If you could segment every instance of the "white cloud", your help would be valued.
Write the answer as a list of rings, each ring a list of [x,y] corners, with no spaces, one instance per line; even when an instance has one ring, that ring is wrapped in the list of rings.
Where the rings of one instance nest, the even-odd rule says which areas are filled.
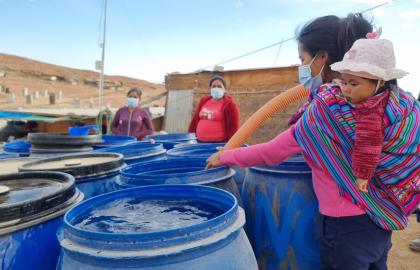
[[[279,24],[284,25],[290,25],[290,21],[283,20],[279,22],[281,23]]]
[[[234,5],[238,8],[240,8],[244,6],[243,2],[241,0],[237,0],[236,5]]]
[[[413,28],[414,25],[410,23],[405,23],[401,25],[401,29],[404,29],[405,30]]]
[[[416,9],[412,11],[401,12],[399,15],[401,17],[406,20],[413,20],[419,18],[420,18],[420,9]]]

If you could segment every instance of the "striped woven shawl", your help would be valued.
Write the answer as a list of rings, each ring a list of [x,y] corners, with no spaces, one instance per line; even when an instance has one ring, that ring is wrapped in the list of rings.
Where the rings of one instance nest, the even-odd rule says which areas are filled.
[[[351,200],[365,210],[374,223],[386,230],[396,230],[405,228],[408,222],[407,217],[419,204],[420,200],[420,106],[413,96],[396,87],[391,87],[390,94],[384,117],[385,124],[384,139],[384,145],[374,177],[369,181],[368,194],[363,193],[358,191],[351,167],[351,154],[355,132],[354,110],[345,100],[338,85],[329,84],[323,92],[316,95],[296,124],[295,131],[295,138],[305,153],[312,159],[337,182],[341,195]]]

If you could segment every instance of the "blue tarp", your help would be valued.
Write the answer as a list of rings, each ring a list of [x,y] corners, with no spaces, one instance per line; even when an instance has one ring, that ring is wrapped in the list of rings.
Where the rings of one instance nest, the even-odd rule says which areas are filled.
[[[76,121],[78,119],[74,119],[69,117],[52,117],[37,115],[29,113],[20,112],[4,111],[0,111],[0,119],[7,119],[22,120],[39,121],[52,122],[65,121],[72,120]]]

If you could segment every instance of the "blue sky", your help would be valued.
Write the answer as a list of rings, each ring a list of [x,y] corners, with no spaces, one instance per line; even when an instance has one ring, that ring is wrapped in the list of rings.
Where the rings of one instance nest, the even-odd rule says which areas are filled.
[[[367,9],[387,1],[384,0],[213,0],[108,0],[107,32],[105,74],[124,75],[156,82],[163,82],[165,74],[175,71],[190,72],[263,47],[294,36],[295,28],[315,17],[332,14],[343,17],[348,13]],[[99,44],[102,0],[0,0],[0,52],[17,55],[55,64],[77,68],[93,70],[95,60],[100,60],[101,50]],[[420,91],[420,76],[418,44],[420,44],[420,0],[397,0],[392,3],[365,14],[369,17],[373,17],[374,25],[383,27],[383,38],[393,40],[397,59],[397,66],[411,73],[405,78],[400,80],[400,85],[407,90],[416,94]],[[290,41],[283,44],[279,50],[278,46],[224,65],[226,70],[280,66],[299,64],[296,41]]]

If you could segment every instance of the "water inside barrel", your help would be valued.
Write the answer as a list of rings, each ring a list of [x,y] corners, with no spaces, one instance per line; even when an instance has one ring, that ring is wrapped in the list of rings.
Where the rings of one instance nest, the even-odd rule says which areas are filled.
[[[202,202],[190,200],[178,200],[172,199],[164,200],[160,199],[150,200],[145,200],[141,198],[126,198],[119,200],[110,202],[95,208],[90,212],[74,222],[75,226],[86,230],[110,233],[141,233],[163,231],[185,227],[204,222],[223,214],[223,211],[213,206]]]

